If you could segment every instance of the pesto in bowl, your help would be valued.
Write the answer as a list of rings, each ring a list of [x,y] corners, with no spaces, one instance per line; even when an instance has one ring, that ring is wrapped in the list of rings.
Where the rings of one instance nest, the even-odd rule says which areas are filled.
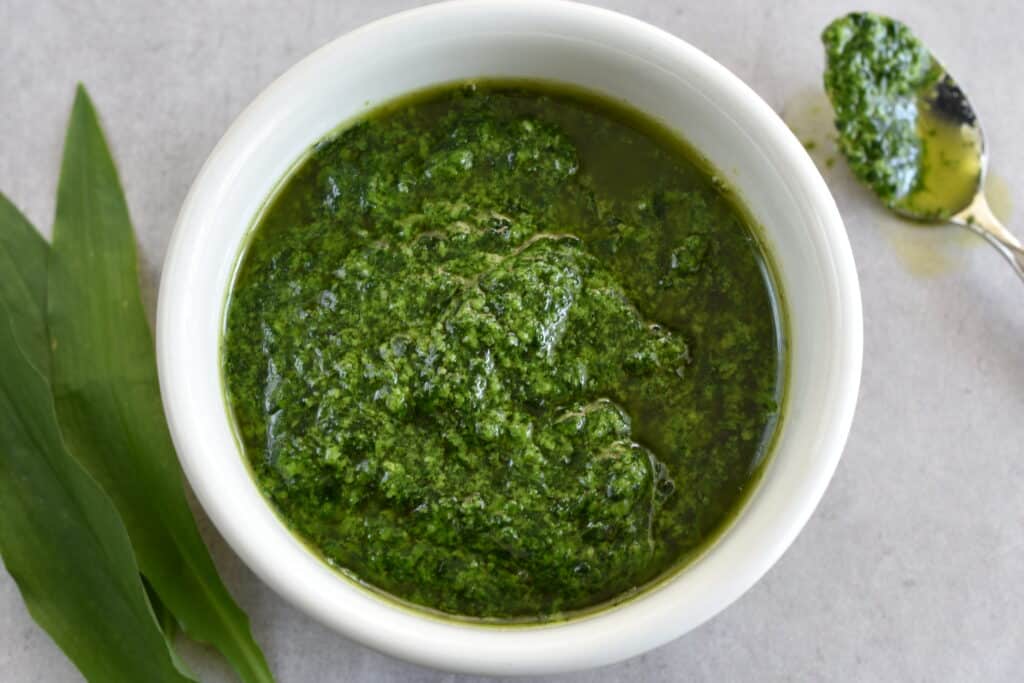
[[[221,356],[228,403],[254,478],[282,519],[330,564],[364,584],[411,604],[459,617],[519,621],[547,620],[622,599],[684,564],[711,541],[740,505],[756,477],[777,422],[784,373],[783,332],[776,286],[752,224],[742,207],[687,145],[636,112],[604,99],[549,85],[493,81],[431,89],[386,105],[317,144],[279,188],[260,216],[240,260],[226,312]]]

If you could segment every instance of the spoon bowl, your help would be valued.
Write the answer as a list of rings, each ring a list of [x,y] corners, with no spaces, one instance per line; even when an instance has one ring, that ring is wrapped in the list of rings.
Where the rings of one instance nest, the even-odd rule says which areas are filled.
[[[841,148],[855,174],[876,193],[889,209],[907,218],[928,223],[948,222],[972,229],[994,246],[1024,280],[1024,247],[994,216],[982,191],[987,164],[987,151],[981,123],[965,92],[935,56],[899,21],[873,13],[855,12],[833,21],[823,34],[828,61],[824,84],[834,107]]]

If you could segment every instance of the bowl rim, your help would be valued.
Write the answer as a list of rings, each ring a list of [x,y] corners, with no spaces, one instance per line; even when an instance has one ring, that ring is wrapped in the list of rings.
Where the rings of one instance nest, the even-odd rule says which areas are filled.
[[[231,547],[258,576],[286,600],[342,634],[378,650],[428,666],[472,673],[507,674],[554,673],[613,663],[666,643],[708,620],[740,597],[779,559],[805,525],[833,475],[850,430],[859,389],[863,344],[861,299],[857,273],[843,223],[829,189],[803,147],[777,115],[755,92],[719,63],[685,41],[643,21],[613,11],[564,0],[451,0],[390,15],[338,37],[301,60],[268,86],[232,123],[201,168],[184,202],[167,250],[159,288],[156,337],[160,385],[168,422],[185,474],[206,513]],[[451,15],[497,9],[527,13],[569,23],[585,21],[688,64],[713,83],[723,97],[741,104],[769,136],[782,162],[805,189],[832,261],[839,344],[830,354],[836,371],[831,387],[830,426],[814,466],[807,474],[803,496],[790,502],[756,552],[751,551],[746,563],[706,588],[710,596],[683,618],[660,586],[619,606],[558,623],[505,629],[462,622],[444,622],[377,597],[379,610],[363,602],[351,610],[315,595],[308,585],[285,572],[274,553],[267,552],[218,498],[219,482],[210,481],[203,471],[202,446],[193,436],[194,419],[187,409],[191,384],[184,380],[191,368],[179,345],[188,343],[180,328],[189,297],[177,284],[189,267],[189,254],[203,213],[211,210],[208,188],[230,184],[230,159],[242,149],[245,130],[260,124],[265,102],[311,78],[333,53],[344,50],[354,39],[387,32],[430,15]],[[678,582],[685,570],[662,582],[667,586]],[[625,636],[631,622],[638,632]]]

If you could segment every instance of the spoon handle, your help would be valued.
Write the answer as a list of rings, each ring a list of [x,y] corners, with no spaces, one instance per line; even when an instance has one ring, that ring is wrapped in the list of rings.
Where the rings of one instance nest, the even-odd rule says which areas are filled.
[[[983,193],[979,192],[968,207],[952,218],[952,221],[972,230],[984,238],[1006,258],[1020,277],[1024,281],[1024,247],[1018,238],[1005,228],[992,212]]]

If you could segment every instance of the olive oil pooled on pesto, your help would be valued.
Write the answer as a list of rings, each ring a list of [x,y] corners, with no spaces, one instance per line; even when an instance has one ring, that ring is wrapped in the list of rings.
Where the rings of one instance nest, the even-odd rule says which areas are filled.
[[[744,498],[777,421],[782,361],[773,294],[760,249],[741,210],[685,148],[655,125],[603,100],[533,84],[488,83],[427,91],[388,106],[317,145],[266,209],[243,256],[226,313],[223,363],[229,403],[255,479],[284,520],[333,566],[366,584],[414,604],[465,617],[523,620],[547,619],[622,598],[685,561],[717,532]]]

